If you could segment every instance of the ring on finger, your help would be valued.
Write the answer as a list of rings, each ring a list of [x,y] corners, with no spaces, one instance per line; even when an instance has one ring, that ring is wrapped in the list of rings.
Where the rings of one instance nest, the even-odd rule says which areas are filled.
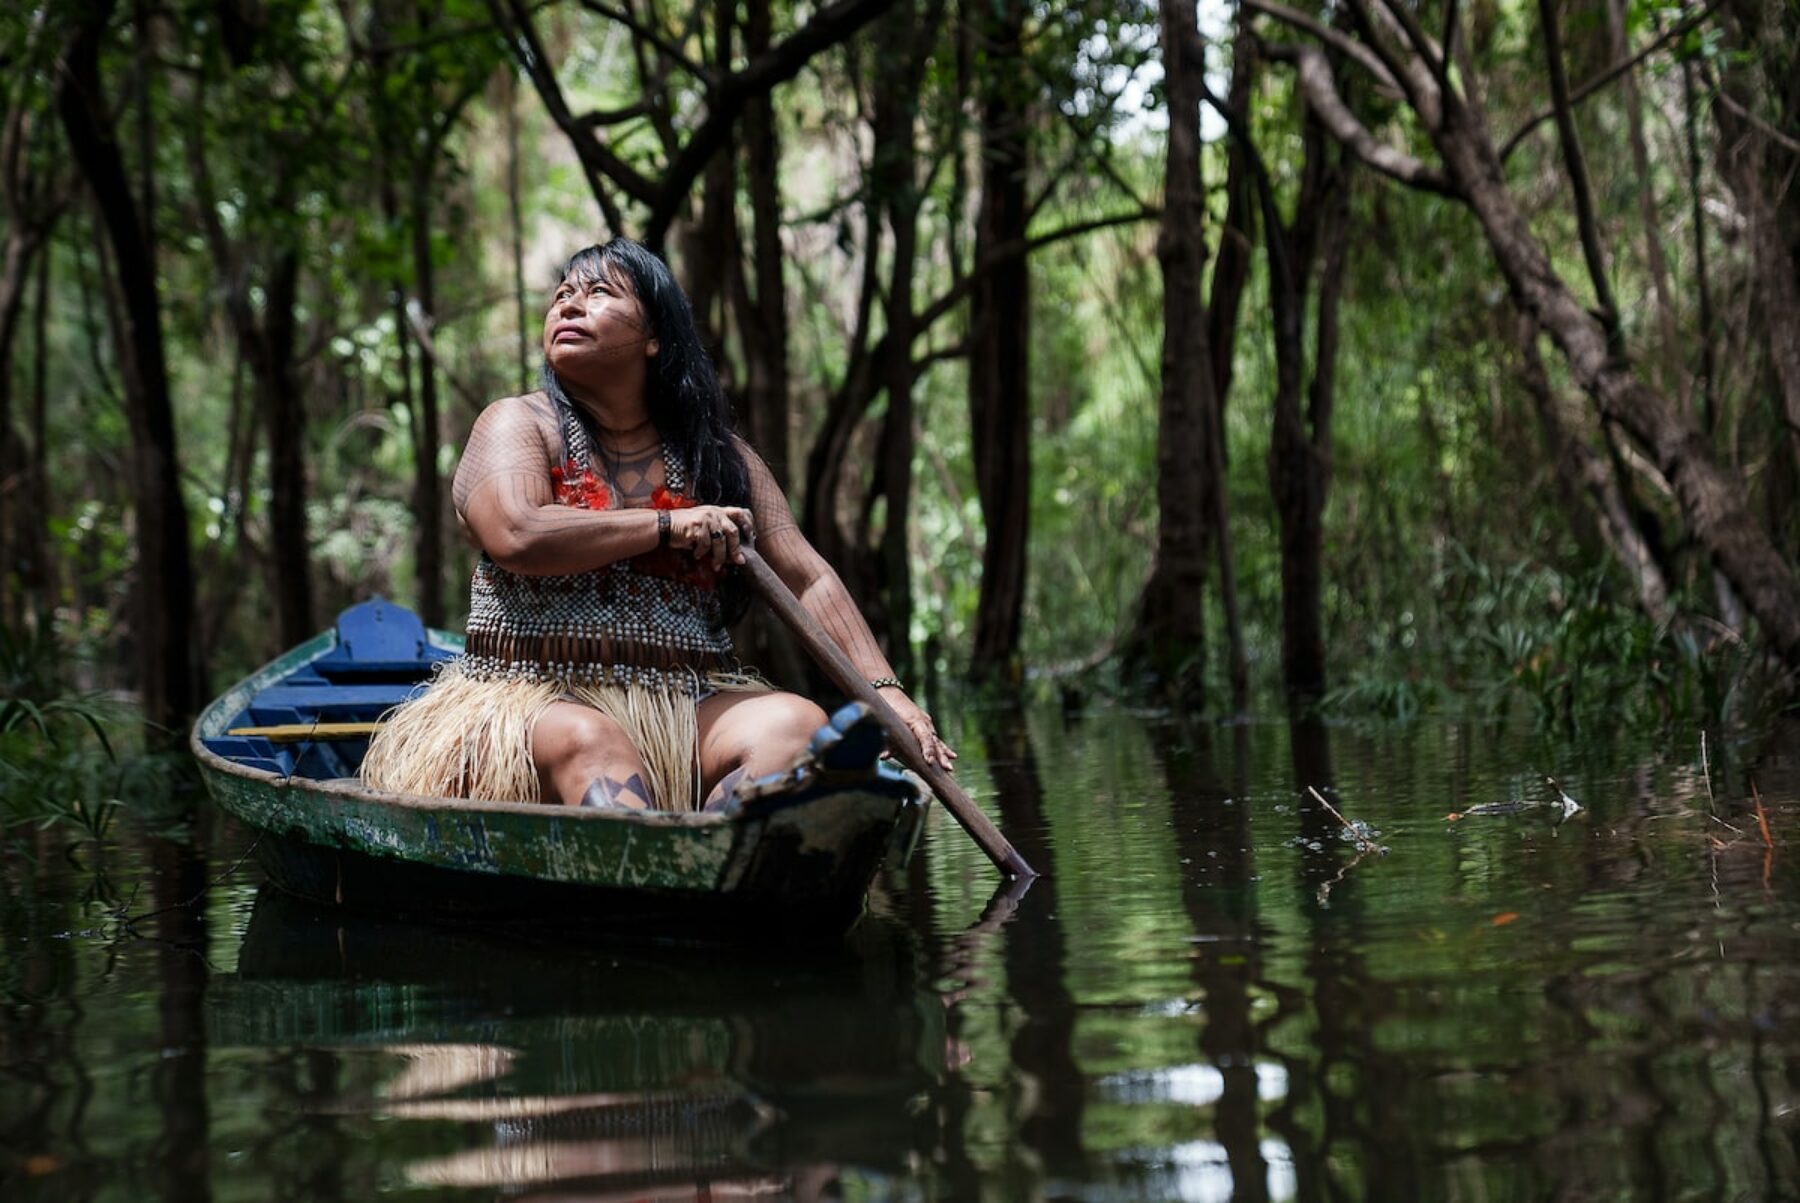
[[[725,532],[721,530],[713,530],[710,534],[710,540],[721,540],[725,538]]]

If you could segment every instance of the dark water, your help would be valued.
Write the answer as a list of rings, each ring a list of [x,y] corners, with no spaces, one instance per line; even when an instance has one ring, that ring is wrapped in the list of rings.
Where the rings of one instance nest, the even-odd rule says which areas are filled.
[[[1448,724],[1377,734],[1273,725],[1180,728],[1127,715],[969,719],[960,735],[963,777],[1047,878],[1012,898],[945,815],[841,951],[812,956],[543,946],[316,910],[259,889],[239,832],[206,819],[195,846],[124,832],[102,850],[45,832],[0,857],[0,1197],[7,1199],[535,1199],[1747,1199],[1800,1198],[1800,766],[1780,755],[1745,764],[1715,746],[1703,772],[1697,738],[1572,748]],[[1318,784],[1346,815],[1377,830],[1386,854],[1363,854],[1296,784]],[[1554,800],[1547,771],[1584,807],[1445,818],[1486,803]],[[1749,793],[1758,784],[1774,846],[1767,848]]]

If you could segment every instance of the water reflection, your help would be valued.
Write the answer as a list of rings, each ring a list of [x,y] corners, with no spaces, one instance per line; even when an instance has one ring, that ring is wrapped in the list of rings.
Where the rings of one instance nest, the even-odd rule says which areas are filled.
[[[204,1018],[208,982],[206,905],[209,886],[207,863],[202,853],[189,842],[159,837],[151,842],[153,917],[161,991],[158,1002],[161,1056],[153,1074],[153,1093],[161,1118],[159,1193],[164,1200],[203,1203],[211,1198],[209,1120],[206,1073],[208,1051]]]
[[[1183,731],[1166,727],[1155,732],[1154,744],[1170,797],[1170,823],[1181,864],[1181,904],[1193,932],[1188,964],[1205,1015],[1198,1046],[1207,1063],[1198,1068],[1217,1076],[1217,1096],[1209,1100],[1214,1138],[1211,1148],[1186,1150],[1174,1158],[1179,1174],[1194,1185],[1182,1188],[1182,1197],[1232,1198],[1257,1203],[1269,1198],[1270,1173],[1259,1114],[1259,1063],[1263,1045],[1252,1011],[1261,973],[1250,802],[1245,795],[1246,729],[1240,726],[1222,732],[1210,726]],[[1217,774],[1221,759],[1231,763],[1236,787],[1227,786]],[[1218,746],[1222,733],[1233,737],[1229,753]]]
[[[1078,1179],[1085,1176],[1082,1124],[1085,1083],[1071,1048],[1078,1014],[1068,983],[1065,941],[1058,917],[1058,885],[1054,868],[1022,897],[1005,933],[1003,959],[1008,997],[1020,1017],[1009,1042],[1012,1062],[1017,1071],[1013,1120],[1019,1137],[1015,1151],[1030,1154],[1034,1165],[1015,1167],[1015,1171],[1034,1180],[1047,1176]],[[1030,864],[1054,867],[1055,857],[1042,784],[1023,713],[1011,707],[983,713],[980,727],[1003,831]]]
[[[538,1192],[653,1192],[656,1197],[815,1197],[838,1178],[837,1159],[899,1172],[906,1164],[907,1141],[888,1127],[932,1081],[944,1049],[941,1006],[917,982],[903,930],[876,922],[836,956],[797,959],[672,949],[576,949],[363,918],[314,907],[267,889],[257,897],[234,976],[217,983],[207,1014],[214,1047],[328,1056],[340,1069],[334,1097],[289,1098],[288,1105],[319,1117],[369,1116],[403,1123],[422,1132],[396,1170],[412,1186]]]
[[[654,1198],[1065,1199],[1757,1199],[1800,1197],[1800,764],[1714,747],[1708,767],[1664,748],[1555,745],[1506,731],[1450,725],[1368,733],[1307,723],[1231,727],[1030,711],[983,716],[963,740],[965,781],[1048,877],[1025,891],[995,892],[992,871],[944,815],[847,945],[827,956],[573,947],[353,917],[258,892],[229,830],[182,845],[126,831],[104,850],[35,831],[0,850],[0,1199]],[[1586,808],[1559,826],[1545,808],[1467,813],[1480,804],[1541,797],[1549,773]],[[1380,830],[1389,855],[1361,858],[1306,787]]]

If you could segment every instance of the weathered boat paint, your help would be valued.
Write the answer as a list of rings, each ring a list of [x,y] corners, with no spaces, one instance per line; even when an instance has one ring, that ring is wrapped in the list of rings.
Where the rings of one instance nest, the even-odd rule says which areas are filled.
[[[504,916],[590,916],[596,928],[648,914],[672,923],[671,934],[705,934],[713,924],[735,933],[774,919],[842,930],[859,915],[869,883],[889,852],[902,861],[910,852],[924,808],[916,784],[896,774],[839,776],[814,765],[760,786],[736,815],[620,812],[402,795],[369,790],[353,779],[323,780],[257,768],[217,754],[206,742],[222,736],[258,695],[337,649],[337,632],[327,632],[280,657],[222,695],[203,712],[190,741],[210,791],[221,808],[257,832],[257,856],[275,884],[303,896],[345,905]],[[461,643],[453,634],[429,632],[432,647],[453,652]]]

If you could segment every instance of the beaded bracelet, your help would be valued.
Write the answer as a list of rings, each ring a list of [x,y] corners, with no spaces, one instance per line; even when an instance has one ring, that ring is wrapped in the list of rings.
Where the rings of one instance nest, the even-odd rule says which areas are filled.
[[[671,535],[671,520],[670,511],[665,509],[657,510],[658,548],[665,549],[670,545]]]
[[[904,689],[902,682],[898,678],[891,676],[872,679],[867,683],[873,688],[878,689],[889,687]]]

